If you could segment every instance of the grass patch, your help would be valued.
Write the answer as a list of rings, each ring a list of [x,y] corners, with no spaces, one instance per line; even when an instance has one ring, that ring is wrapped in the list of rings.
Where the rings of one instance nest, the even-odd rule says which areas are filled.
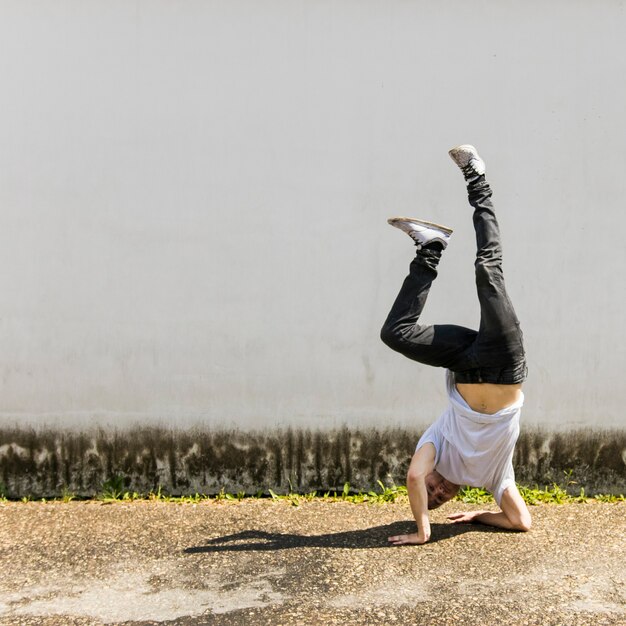
[[[273,500],[282,501],[286,501],[297,507],[302,502],[311,501],[317,499],[329,501],[342,501],[351,502],[356,504],[365,503],[376,503],[395,502],[397,499],[407,495],[406,487],[394,485],[386,486],[380,481],[377,482],[380,488],[380,492],[371,490],[366,492],[362,491],[355,492],[351,490],[350,484],[346,482],[341,492],[333,491],[327,491],[320,495],[315,491],[304,494],[300,494],[292,492],[284,495],[279,495],[269,489],[270,496]]]
[[[125,480],[123,474],[115,474],[102,484],[101,492],[98,498],[106,502],[119,500],[123,499],[128,492],[125,491],[124,484]]]
[[[347,481],[341,491],[334,490],[299,493],[290,489],[286,494],[280,494],[270,489],[266,491],[260,490],[253,494],[242,491],[235,493],[229,493],[222,489],[214,495],[196,493],[192,495],[175,496],[164,493],[160,486],[157,491],[144,494],[125,490],[125,477],[117,473],[102,484],[100,491],[94,498],[80,497],[64,488],[61,498],[41,498],[39,502],[59,502],[68,503],[74,500],[89,501],[97,500],[106,503],[143,501],[164,502],[182,504],[197,504],[203,502],[235,502],[247,499],[258,499],[269,498],[277,502],[285,502],[297,507],[302,503],[318,500],[334,502],[350,502],[356,504],[373,504],[392,503],[408,497],[406,486],[398,486],[393,483],[389,486],[384,485],[382,481],[376,481],[380,490],[354,491]],[[517,485],[520,492],[527,505],[586,503],[592,501],[607,503],[626,502],[626,495],[598,494],[591,497],[586,495],[583,487],[577,495],[570,495],[564,488],[553,482],[552,486],[536,487]],[[464,486],[453,500],[469,504],[486,504],[494,502],[493,495],[484,489]],[[8,502],[9,498],[0,491],[0,502]],[[25,503],[33,501],[28,495],[17,501]]]
[[[593,499],[600,502],[611,503],[622,502],[626,501],[626,496],[623,494],[618,495],[608,494],[599,494],[595,495]]]
[[[470,504],[481,504],[494,502],[492,495],[484,489],[465,486],[460,489],[454,500]]]

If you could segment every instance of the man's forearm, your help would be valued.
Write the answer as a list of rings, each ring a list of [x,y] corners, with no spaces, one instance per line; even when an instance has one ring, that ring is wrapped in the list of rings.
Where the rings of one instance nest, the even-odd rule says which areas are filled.
[[[430,537],[430,525],[428,517],[428,497],[425,480],[427,475],[433,470],[436,452],[434,445],[429,442],[417,450],[413,456],[407,474],[407,490],[412,511],[418,528],[416,533],[412,533],[392,536],[387,540],[394,545],[417,544],[426,543]]]
[[[516,486],[514,485],[505,490],[501,499],[500,504],[502,510],[498,513],[487,511],[477,511],[462,513],[457,513],[447,517],[456,523],[480,523],[510,530],[525,531],[530,530],[532,523],[531,516],[526,504],[520,494]]]
[[[430,538],[430,525],[428,513],[428,499],[425,481],[425,475],[420,475],[408,478],[407,484],[407,488],[411,509],[418,528],[418,534],[426,541]]]
[[[527,529],[513,523],[504,512],[499,512],[497,513],[485,511],[479,513],[472,521],[491,526],[512,530],[527,530]]]

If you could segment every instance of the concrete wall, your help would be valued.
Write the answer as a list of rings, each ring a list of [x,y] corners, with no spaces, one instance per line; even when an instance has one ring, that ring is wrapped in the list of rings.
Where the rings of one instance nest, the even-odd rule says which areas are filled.
[[[434,419],[444,402],[443,373],[419,366],[387,350],[377,335],[413,253],[408,239],[384,223],[390,214],[412,214],[455,227],[424,321],[478,324],[472,272],[473,236],[461,178],[445,152],[454,144],[474,141],[484,155],[500,212],[508,283],[525,331],[530,369],[525,420],[555,428],[589,425],[624,428],[626,345],[624,340],[626,195],[624,1],[554,2],[254,1],[0,0],[0,412],[2,424],[127,425],[133,422],[255,426],[413,425]]]

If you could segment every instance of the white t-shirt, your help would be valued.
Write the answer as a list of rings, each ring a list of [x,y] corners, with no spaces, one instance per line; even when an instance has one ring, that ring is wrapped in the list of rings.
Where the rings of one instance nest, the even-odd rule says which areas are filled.
[[[499,504],[506,488],[515,485],[514,472],[512,462],[514,447],[519,435],[519,420],[524,398],[523,393],[517,402],[494,414],[482,414],[471,409],[456,389],[453,372],[446,370],[446,382],[448,395],[450,402],[443,414],[427,429],[418,442],[416,450],[420,449],[425,443],[432,443],[436,449],[435,468],[444,478],[456,484],[483,487],[493,493],[495,500]]]

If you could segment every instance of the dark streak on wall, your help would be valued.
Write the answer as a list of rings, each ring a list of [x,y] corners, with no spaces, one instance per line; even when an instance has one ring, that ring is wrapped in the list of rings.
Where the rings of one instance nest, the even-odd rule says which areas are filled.
[[[83,496],[93,496],[101,491],[103,483],[113,477],[123,476],[125,490],[143,493],[160,490],[171,495],[244,491],[250,494],[271,489],[276,492],[341,490],[347,481],[353,490],[377,489],[377,482],[404,484],[406,471],[420,432],[406,429],[342,429],[327,431],[281,429],[252,432],[217,430],[173,430],[149,427],[138,427],[126,430],[78,432],[47,429],[40,430],[13,428],[0,429],[0,493],[12,498],[60,496],[64,490]],[[523,484],[544,486],[556,483],[577,494],[583,486],[587,493],[626,493],[626,431],[582,430],[560,433],[528,430],[521,433],[514,456],[517,481]]]

